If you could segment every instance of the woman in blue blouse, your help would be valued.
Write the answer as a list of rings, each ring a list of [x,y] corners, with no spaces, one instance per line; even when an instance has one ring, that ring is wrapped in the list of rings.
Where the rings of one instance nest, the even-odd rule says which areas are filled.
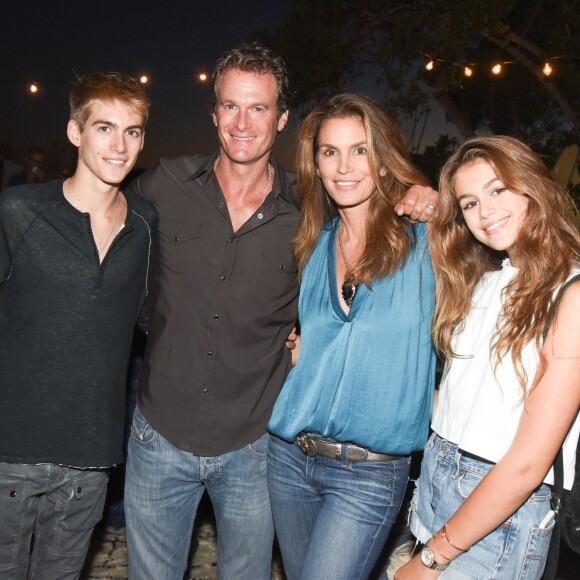
[[[411,452],[421,449],[427,439],[433,396],[435,362],[430,333],[434,304],[434,279],[428,250],[426,224],[413,224],[398,217],[393,210],[411,184],[426,184],[425,178],[413,167],[397,124],[374,102],[361,94],[339,94],[309,114],[299,130],[298,187],[302,217],[294,248],[302,282],[299,309],[301,339],[299,360],[286,382],[276,404],[268,427],[272,435],[268,455],[268,477],[276,530],[288,579],[366,578],[374,568],[400,506],[408,479]]]

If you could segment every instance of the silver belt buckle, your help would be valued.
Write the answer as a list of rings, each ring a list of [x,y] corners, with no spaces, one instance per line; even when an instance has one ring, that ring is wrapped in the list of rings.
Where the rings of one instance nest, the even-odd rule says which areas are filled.
[[[296,438],[298,445],[302,451],[304,453],[308,456],[312,457],[317,454],[317,449],[316,442],[305,434],[301,433]]]

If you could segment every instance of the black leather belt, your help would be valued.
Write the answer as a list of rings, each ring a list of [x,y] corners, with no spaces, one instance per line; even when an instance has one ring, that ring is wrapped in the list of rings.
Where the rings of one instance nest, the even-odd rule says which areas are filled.
[[[462,456],[484,463],[484,464],[495,465],[495,463],[491,461],[471,453],[463,450],[464,449],[459,449],[459,452]]]
[[[323,439],[311,436],[301,432],[296,438],[297,444],[303,453],[311,457],[318,456],[340,460],[342,457],[342,446],[346,445],[347,449],[347,461],[385,462],[392,461],[404,458],[406,456],[400,456],[376,453],[370,451],[365,448],[352,444],[343,444],[336,442],[328,442]]]

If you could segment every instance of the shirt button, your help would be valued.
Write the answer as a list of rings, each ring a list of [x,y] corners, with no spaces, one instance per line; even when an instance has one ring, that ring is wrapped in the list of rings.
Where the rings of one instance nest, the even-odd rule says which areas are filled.
[[[282,273],[285,269],[285,265],[280,265],[279,268],[279,269]]]
[[[82,491],[82,487],[80,486],[76,488],[78,489],[76,490],[79,495]]]
[[[13,498],[17,495],[15,490],[11,490],[9,495]]]
[[[208,392],[209,392],[207,388],[204,388],[203,391],[204,394],[208,394]]]
[[[216,321],[217,320],[219,319],[219,315],[218,314],[214,314],[213,317]]]
[[[225,281],[226,279],[226,277],[225,276],[221,276],[220,279],[221,281]]]
[[[214,355],[213,354],[210,350],[210,352],[207,352],[207,357],[210,358]]]
[[[257,219],[261,219],[259,220],[263,219],[263,214],[261,213],[259,213],[257,217],[259,218]]]
[[[233,238],[229,238],[227,242],[228,243],[232,243],[233,242]]]
[[[176,242],[176,243],[180,241],[180,238],[177,236],[174,237],[174,242]]]

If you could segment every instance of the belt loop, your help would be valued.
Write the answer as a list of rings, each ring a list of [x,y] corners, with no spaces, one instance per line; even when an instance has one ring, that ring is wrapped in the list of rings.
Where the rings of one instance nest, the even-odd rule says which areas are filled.
[[[347,467],[348,465],[348,445],[343,443],[341,445],[341,467]]]
[[[459,447],[457,446],[454,456],[454,462],[456,469],[452,476],[451,476],[454,480],[458,477],[460,470],[459,463],[461,458],[461,454],[459,450]]]

